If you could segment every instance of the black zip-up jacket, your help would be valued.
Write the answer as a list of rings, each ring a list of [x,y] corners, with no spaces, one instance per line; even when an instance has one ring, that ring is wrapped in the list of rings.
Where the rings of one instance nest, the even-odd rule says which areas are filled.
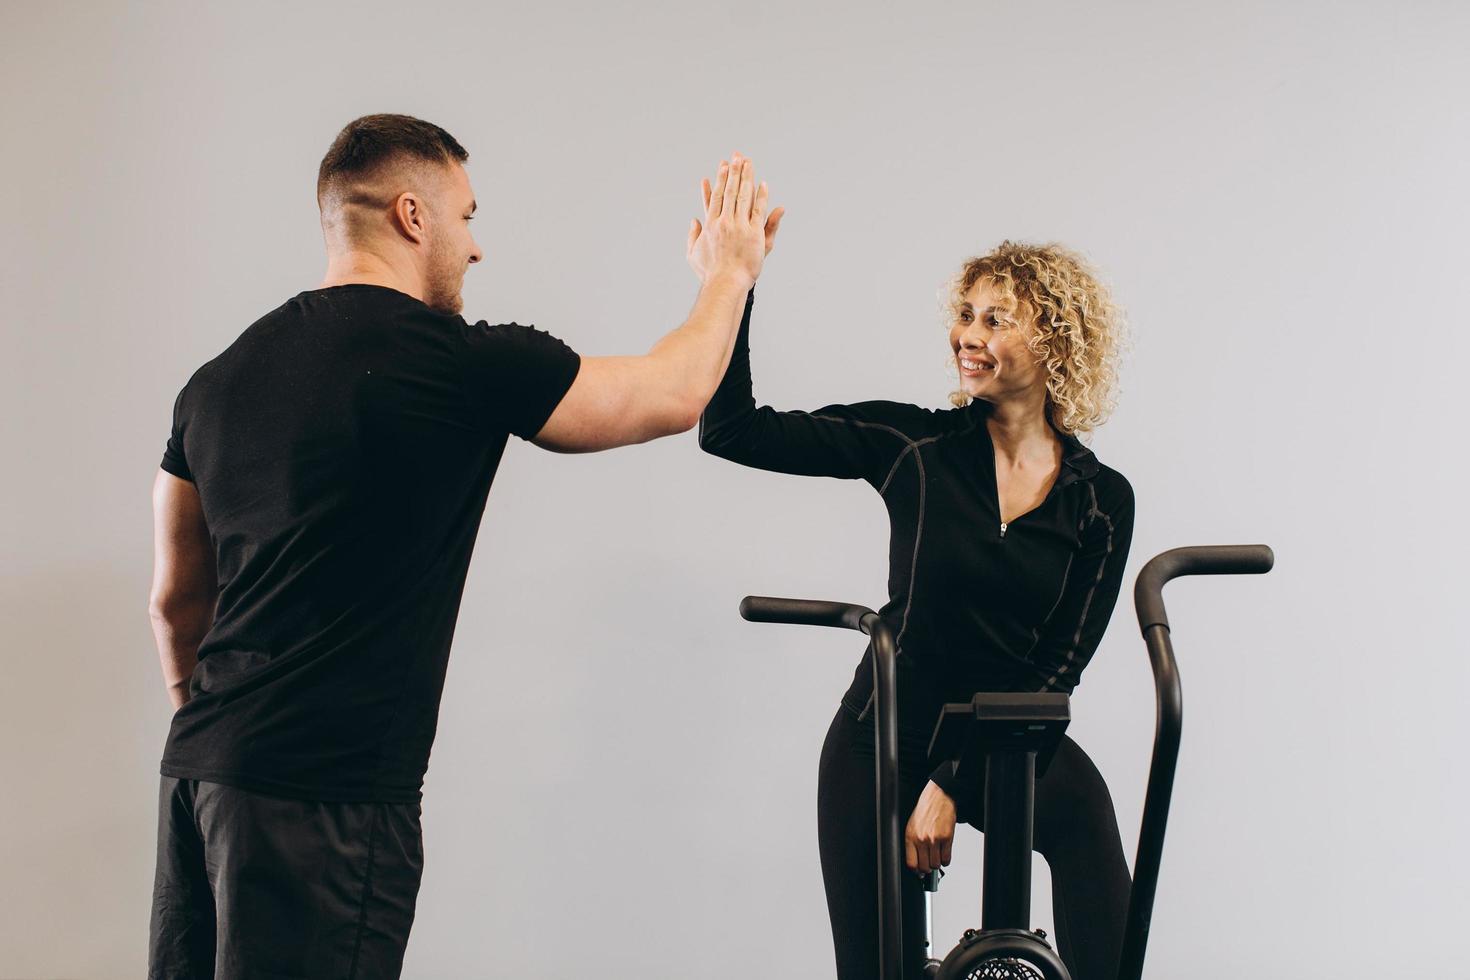
[[[1120,588],[1133,528],[1134,500],[1131,484],[1073,437],[1062,432],[1063,460],[1057,479],[1040,506],[1004,525],[1000,517],[993,445],[985,420],[990,406],[981,400],[961,409],[934,410],[888,401],[869,401],[800,412],[755,407],[748,351],[753,292],[748,299],[729,367],[699,424],[703,450],[744,465],[785,473],[866,480],[882,495],[890,518],[889,597],[879,612],[896,634],[900,675],[900,724],[910,739],[926,740],[942,702],[967,700],[976,691],[1072,691],[1103,635]],[[871,666],[865,657],[842,701],[848,709],[865,717],[872,694]],[[954,797],[947,766],[931,776]]]

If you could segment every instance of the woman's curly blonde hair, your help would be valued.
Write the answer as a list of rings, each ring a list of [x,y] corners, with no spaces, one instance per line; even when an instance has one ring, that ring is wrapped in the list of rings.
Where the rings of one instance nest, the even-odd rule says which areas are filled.
[[[1000,306],[1024,328],[1027,346],[1047,370],[1047,411],[1053,425],[1070,434],[1089,432],[1104,422],[1114,408],[1118,363],[1126,329],[1121,309],[1113,303],[1109,291],[1081,256],[1056,242],[1041,245],[1006,241],[985,256],[969,259],[949,283],[945,295],[945,311],[951,324],[958,318],[964,297],[979,280],[987,279],[1000,295]],[[949,400],[960,408],[970,403],[969,395],[956,391]]]

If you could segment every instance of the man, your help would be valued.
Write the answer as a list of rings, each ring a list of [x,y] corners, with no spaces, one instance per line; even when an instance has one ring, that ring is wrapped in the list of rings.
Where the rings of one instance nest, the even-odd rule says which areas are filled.
[[[510,433],[562,453],[596,451],[686,431],[695,424],[725,369],[744,305],[781,220],[747,160],[735,155],[706,187],[706,219],[691,223],[687,256],[703,283],[689,318],[641,357],[581,358],[549,334],[514,324],[467,323],[460,315],[462,275],[482,255],[468,227],[476,206],[461,145],[440,127],[407,116],[374,115],[349,123],[321,161],[317,190],[329,262],[326,279],[251,325],[225,352],[199,369],[177,397],[172,431],[154,488],[155,568],[150,610],[174,715],[162,762],[157,871],[151,924],[150,977],[393,977],[399,975],[422,869],[419,803],[461,592],[487,494]]]

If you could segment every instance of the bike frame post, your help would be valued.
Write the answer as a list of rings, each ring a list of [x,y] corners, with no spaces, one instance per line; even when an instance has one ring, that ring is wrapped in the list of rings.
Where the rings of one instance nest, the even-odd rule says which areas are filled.
[[[898,798],[898,748],[896,648],[892,632],[875,612],[862,617],[862,629],[870,636],[873,653],[876,769],[876,808],[880,838],[879,861],[879,927],[880,977],[884,980],[899,980],[902,976],[902,939],[903,935],[901,885],[903,847]]]
[[[982,929],[1029,929],[1036,751],[1000,749],[991,752],[987,761],[985,784],[985,812],[982,899]]]

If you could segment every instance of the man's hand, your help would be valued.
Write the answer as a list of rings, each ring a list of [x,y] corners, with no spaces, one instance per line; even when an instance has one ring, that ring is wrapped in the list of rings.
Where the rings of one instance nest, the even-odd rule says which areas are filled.
[[[785,208],[778,207],[767,215],[768,188],[765,182],[755,185],[753,163],[736,153],[729,163],[722,161],[713,186],[707,179],[701,182],[705,221],[692,220],[687,247],[687,258],[702,282],[708,282],[712,276],[732,275],[745,280],[748,289],[759,275],[765,257],[771,250]]]
[[[905,856],[907,867],[922,875],[951,862],[953,838],[956,822],[955,802],[934,782],[930,781],[926,786],[908,822],[905,832]]]
[[[749,291],[760,272],[783,211],[765,215],[768,193],[764,183],[756,187],[752,163],[737,154],[731,162],[723,163],[713,186],[705,183],[705,220],[691,222],[687,257],[703,283],[685,324],[667,334],[643,357],[583,357],[576,379],[533,441],[541,447],[561,452],[589,452],[637,443],[693,429],[724,374]]]

